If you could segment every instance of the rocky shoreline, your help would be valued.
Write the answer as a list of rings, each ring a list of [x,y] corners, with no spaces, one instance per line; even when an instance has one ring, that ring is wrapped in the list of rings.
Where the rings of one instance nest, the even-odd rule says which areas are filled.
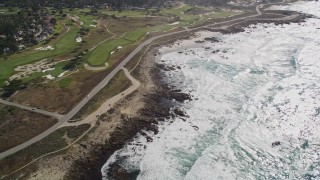
[[[142,60],[145,61],[151,61],[150,69],[141,64],[137,74],[138,74],[142,83],[151,83],[155,86],[152,91],[143,91],[143,97],[144,107],[140,109],[135,116],[128,116],[122,113],[120,117],[121,125],[117,126],[115,130],[105,142],[104,144],[97,145],[85,156],[74,161],[64,179],[77,179],[81,180],[90,179],[102,179],[101,168],[104,165],[114,152],[124,147],[125,143],[130,143],[135,136],[139,133],[145,137],[148,143],[153,141],[153,139],[142,131],[148,131],[157,134],[158,132],[158,123],[162,121],[167,121],[176,117],[183,119],[184,116],[188,116],[178,107],[184,103],[182,102],[192,100],[192,98],[189,94],[183,93],[178,89],[171,87],[161,78],[164,77],[162,73],[166,71],[170,71],[180,69],[180,67],[169,67],[162,64],[155,64],[155,58],[160,46],[156,46],[149,51],[147,57]],[[273,23],[277,24],[300,23],[310,16],[302,14],[297,17],[297,18],[286,21],[258,20],[251,20],[229,27],[224,30],[219,30],[207,28],[203,30],[218,31],[224,34],[243,32],[244,28],[252,24],[263,23]],[[134,172],[130,173],[116,163],[111,164],[108,173],[108,179],[134,179],[140,172]],[[151,82],[145,80],[141,80],[144,73],[147,73],[150,77]],[[107,120],[107,115],[101,116],[101,121]],[[205,39],[205,41],[216,41],[216,39]],[[107,114],[118,113],[113,111],[108,112]]]

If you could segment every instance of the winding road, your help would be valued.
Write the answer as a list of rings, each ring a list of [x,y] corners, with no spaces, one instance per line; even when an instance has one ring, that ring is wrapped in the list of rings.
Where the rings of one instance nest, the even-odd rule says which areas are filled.
[[[15,147],[4,152],[0,153],[0,159],[4,158],[17,152],[41,140],[62,126],[75,115],[79,112],[81,108],[87,104],[100,90],[106,86],[109,82],[119,71],[123,69],[126,64],[138,53],[146,46],[152,42],[163,37],[175,35],[186,32],[190,32],[199,30],[203,28],[216,27],[223,26],[227,25],[230,26],[234,24],[242,22],[244,20],[255,18],[263,14],[259,9],[264,6],[259,4],[256,8],[257,14],[238,18],[218,23],[215,23],[202,26],[169,33],[153,37],[147,40],[142,43],[123,60],[118,66],[114,68],[112,72],[105,77],[87,96],[83,99],[67,114],[59,117],[59,121],[55,125],[33,138]],[[45,114],[41,110],[37,111],[38,113]],[[26,109],[27,107],[20,106]],[[276,19],[269,19],[272,20],[278,20]]]

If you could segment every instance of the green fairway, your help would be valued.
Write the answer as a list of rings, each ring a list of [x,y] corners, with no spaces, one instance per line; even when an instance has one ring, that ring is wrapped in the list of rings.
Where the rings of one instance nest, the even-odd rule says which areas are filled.
[[[124,46],[130,44],[134,42],[128,40],[122,39],[114,39],[104,43],[99,46],[94,50],[87,54],[89,55],[85,56],[87,57],[87,63],[92,66],[100,66],[105,64],[109,59],[112,51],[115,51],[118,46]]]
[[[30,50],[28,50],[32,52],[24,53],[24,52],[14,55],[10,56],[8,60],[4,60],[0,61],[0,87],[4,85],[4,83],[10,76],[14,74],[14,68],[18,66],[27,64],[31,63],[47,58],[52,58],[56,56],[57,55],[64,53],[69,52],[77,46],[77,44],[75,40],[77,36],[78,30],[78,28],[74,27],[72,27],[68,33],[61,37],[59,39],[53,46],[55,50],[40,51]]]
[[[106,42],[97,47],[96,49],[87,55],[87,61],[89,65],[94,66],[101,66],[105,64],[109,59],[112,51],[115,51],[118,46],[123,46],[136,43],[138,41],[144,37],[151,28],[147,27],[148,28],[143,28],[133,31],[129,32],[123,37],[119,39],[114,39]]]
[[[66,88],[71,84],[72,80],[71,78],[64,78],[62,79],[58,82],[59,86],[59,87],[64,88]]]
[[[48,71],[44,74],[50,74],[55,77],[57,77],[66,70],[63,69],[64,66],[65,68],[65,65],[69,63],[68,61],[64,61],[62,62],[61,62],[57,64],[56,63],[55,69],[51,71]]]
[[[146,35],[149,30],[150,32],[150,28],[143,28],[133,31],[127,33],[123,38],[124,39],[129,40],[134,42],[139,40]]]
[[[79,16],[79,20],[83,22],[83,25],[81,26],[88,28],[94,28],[94,27],[90,25],[96,25],[97,23],[93,21],[96,20],[96,17],[89,15],[77,15]]]

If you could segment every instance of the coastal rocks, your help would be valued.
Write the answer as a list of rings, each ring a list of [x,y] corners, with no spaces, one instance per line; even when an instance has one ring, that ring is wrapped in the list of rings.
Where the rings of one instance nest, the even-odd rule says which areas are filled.
[[[191,101],[192,99],[190,95],[190,94],[179,92],[172,91],[169,95],[170,98],[176,100],[178,102],[183,103],[183,102],[188,100]]]
[[[204,43],[206,41],[196,40],[198,41],[193,41],[196,43]]]
[[[216,42],[220,42],[220,40],[216,37],[208,37],[203,40],[208,41],[210,41],[212,43]]]
[[[174,113],[179,116],[183,117],[187,117],[187,116],[184,111],[183,111],[179,109],[174,109]]]
[[[131,179],[132,177],[132,175],[128,172],[127,172],[125,168],[124,168],[120,165],[118,163],[114,163],[110,166],[112,167],[108,170],[111,172],[109,176],[110,179]]]
[[[194,125],[195,126],[191,126],[197,131],[199,130],[199,127]]]
[[[157,67],[162,70],[167,71],[172,71],[176,70],[176,67],[174,66],[167,66],[163,64],[156,64]],[[181,67],[180,68],[181,70]]]
[[[272,147],[275,147],[281,145],[280,141],[276,141],[272,143]]]
[[[211,53],[215,54],[220,52],[220,50],[215,50],[211,52]]]

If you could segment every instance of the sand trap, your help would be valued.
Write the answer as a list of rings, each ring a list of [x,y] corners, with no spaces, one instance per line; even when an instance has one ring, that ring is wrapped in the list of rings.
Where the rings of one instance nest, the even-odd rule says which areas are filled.
[[[45,72],[54,70],[56,68],[51,68],[47,69],[41,71],[44,73]]]
[[[78,43],[82,42],[82,38],[81,37],[77,37],[76,40],[77,44]]]
[[[50,80],[51,80],[56,78],[51,75],[51,74],[49,74],[42,77],[45,77]]]
[[[64,76],[66,72],[67,73],[69,71],[66,71],[64,72],[59,75],[58,74],[58,78],[60,78]]]
[[[177,25],[181,22],[178,21],[170,24],[167,25]]]
[[[43,51],[48,50],[53,50],[55,49],[51,46],[46,46],[48,47],[41,47],[34,49],[37,50]]]

